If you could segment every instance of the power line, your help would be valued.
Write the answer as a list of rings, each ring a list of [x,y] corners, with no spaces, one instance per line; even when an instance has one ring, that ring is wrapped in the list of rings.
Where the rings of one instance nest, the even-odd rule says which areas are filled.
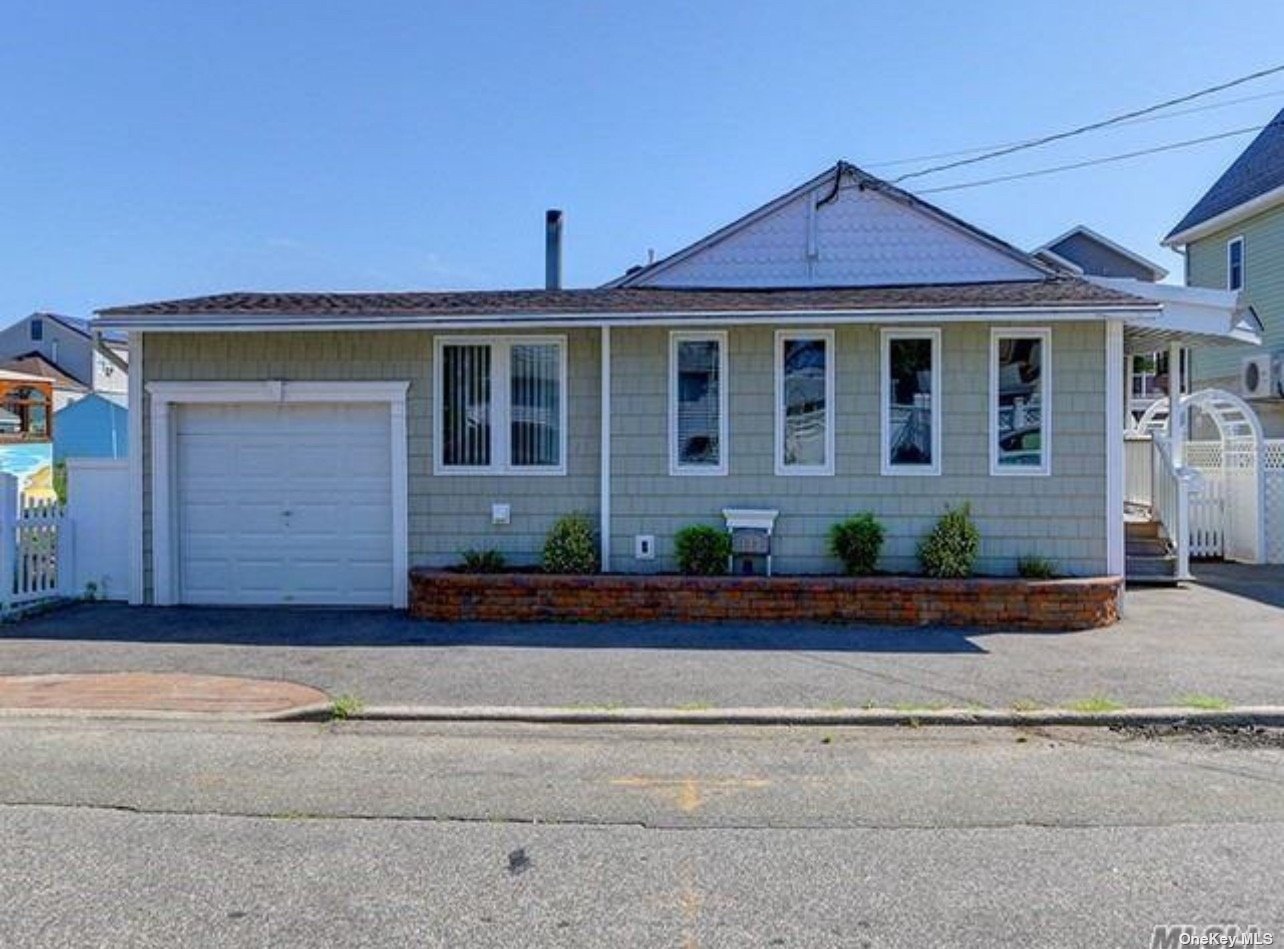
[[[1154,115],[1123,121],[1117,124],[1123,126],[1145,124],[1202,112],[1230,107],[1236,105],[1284,96],[1284,88],[1273,91],[1175,111],[1159,115]],[[861,162],[861,167],[869,169],[887,168],[917,164],[928,161],[976,154],[1023,143],[1020,141],[999,142],[950,151],[871,163]]]
[[[1284,122],[1273,122],[1263,126],[1252,126],[1187,140],[1124,153],[1023,172],[993,177],[974,181],[917,190],[915,194],[929,194],[968,189],[998,183],[1049,175],[1056,173],[1117,162],[1153,154],[1181,149],[1263,130],[1279,125],[1284,125]]]
[[[1222,91],[1270,75],[1284,72],[1283,64],[1243,76],[1233,80],[1140,109],[1128,112],[1062,132],[1047,135],[1008,146],[977,156],[958,160],[907,173],[891,180],[894,185],[907,180],[989,160],[1114,125]]]

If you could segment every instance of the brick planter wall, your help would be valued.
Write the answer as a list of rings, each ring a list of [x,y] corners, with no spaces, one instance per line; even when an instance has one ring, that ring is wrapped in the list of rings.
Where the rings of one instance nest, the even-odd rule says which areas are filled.
[[[1068,631],[1108,626],[1118,619],[1123,580],[1114,576],[1043,581],[997,578],[954,580],[900,577],[689,577],[633,575],[573,576],[530,574],[477,575],[416,568],[411,571],[411,616],[436,621],[574,622],[666,621],[673,622],[749,621],[851,622],[911,626],[931,624],[1005,630]]]

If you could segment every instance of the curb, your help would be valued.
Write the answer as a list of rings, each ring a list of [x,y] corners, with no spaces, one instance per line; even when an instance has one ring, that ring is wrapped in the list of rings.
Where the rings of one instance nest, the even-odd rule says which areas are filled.
[[[1023,711],[987,709],[938,709],[915,711],[880,709],[827,710],[800,708],[725,708],[690,710],[653,708],[585,709],[548,707],[460,706],[388,706],[369,706],[348,716],[349,721],[460,722],[552,724],[854,726],[1087,726],[1098,727],[1160,725],[1257,726],[1284,726],[1284,706],[1242,706],[1213,710],[1172,707],[1133,708],[1104,712],[1085,712],[1057,709]]]
[[[0,708],[0,721],[32,719],[85,720],[173,721],[211,723],[254,723],[328,721],[332,716],[332,706],[329,702],[312,704],[265,712],[199,712],[159,709],[57,708],[36,708],[6,707]]]

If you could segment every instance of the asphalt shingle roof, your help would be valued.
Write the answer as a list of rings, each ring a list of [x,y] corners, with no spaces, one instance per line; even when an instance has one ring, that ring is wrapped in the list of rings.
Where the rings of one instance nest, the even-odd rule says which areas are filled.
[[[237,292],[108,308],[98,311],[100,317],[232,316],[261,317],[365,317],[546,316],[766,312],[810,312],[887,309],[1000,308],[1084,308],[1149,304],[1130,295],[1068,276],[1040,280],[936,285],[784,289],[685,289],[663,288],[345,293]]]
[[[1284,110],[1281,110],[1193,207],[1169,233],[1167,239],[1197,226],[1250,200],[1284,185]]]

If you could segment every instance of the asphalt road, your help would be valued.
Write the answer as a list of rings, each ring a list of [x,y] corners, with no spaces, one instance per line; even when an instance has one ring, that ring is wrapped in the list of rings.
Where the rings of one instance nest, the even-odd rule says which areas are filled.
[[[732,728],[380,725],[216,726],[16,721],[0,724],[1,946],[869,946],[896,945],[1147,946],[1158,923],[1257,925],[1284,939],[1284,735],[1149,737],[1088,730]]]

